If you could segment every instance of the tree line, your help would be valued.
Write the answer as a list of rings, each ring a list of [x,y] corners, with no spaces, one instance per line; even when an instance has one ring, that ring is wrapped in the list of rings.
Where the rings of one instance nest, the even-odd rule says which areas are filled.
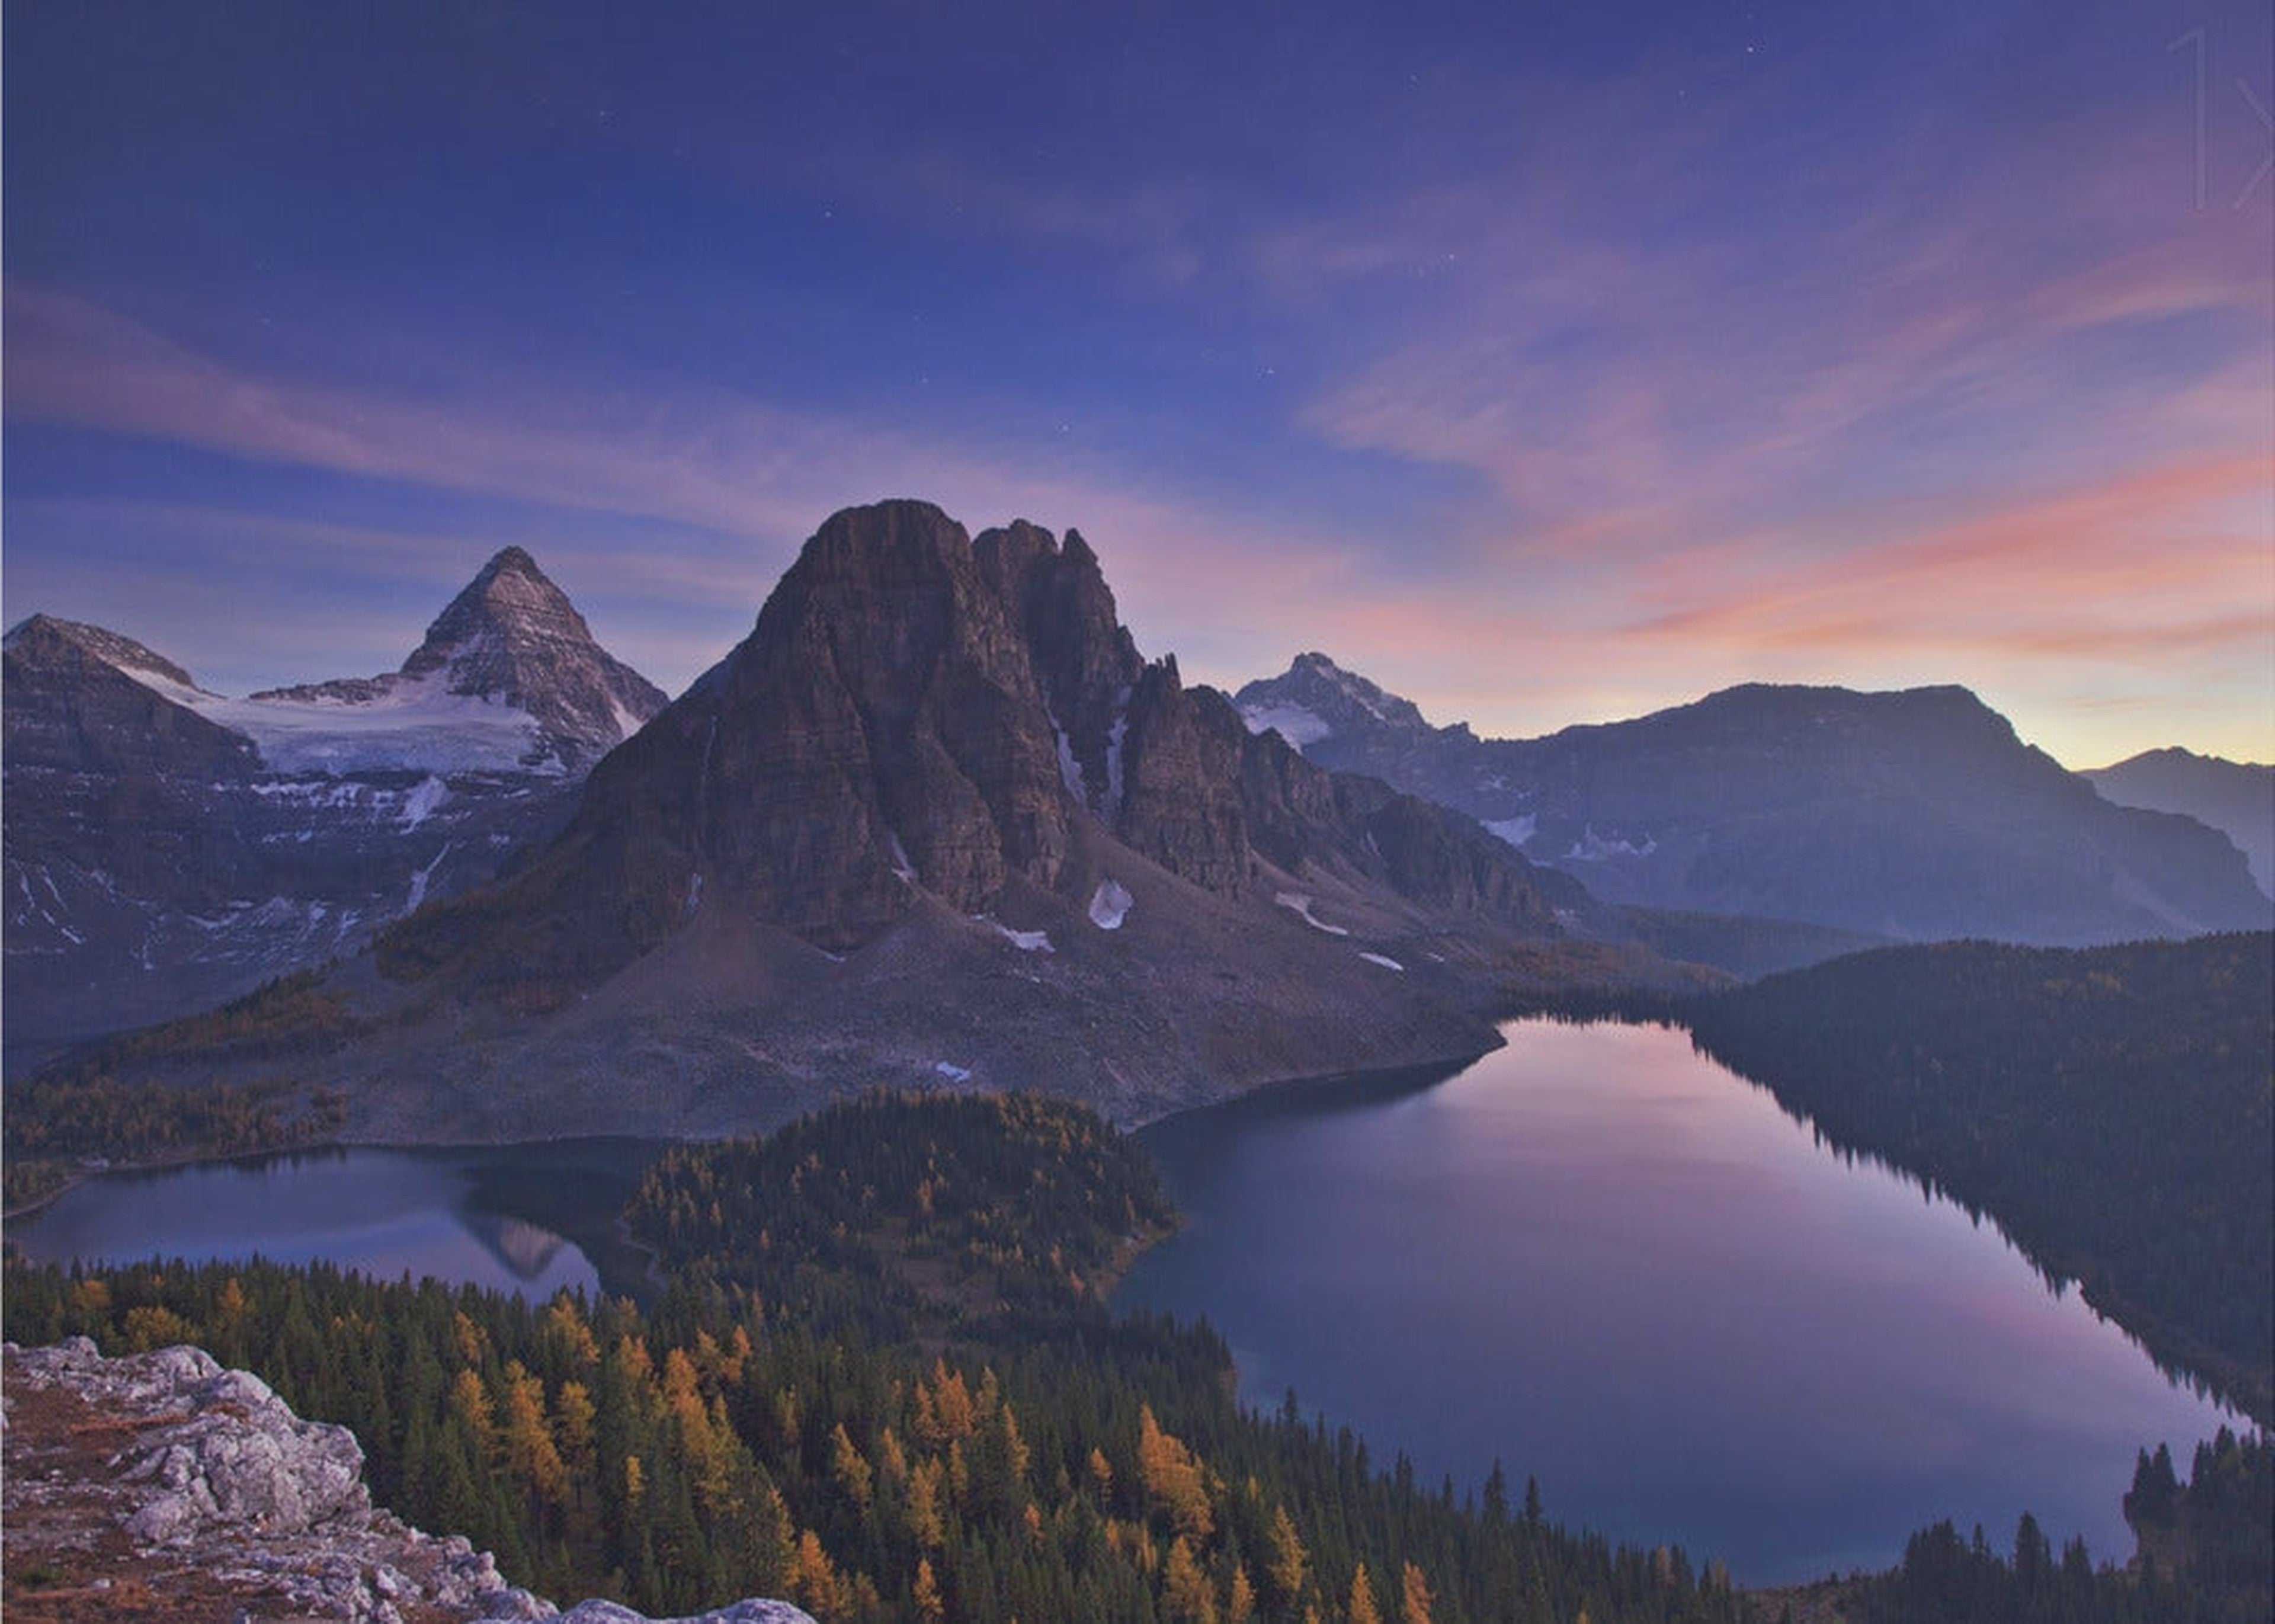
[[[1987,1624],[2260,1624],[2275,1613],[2275,1451],[2264,1439],[2241,1438],[2224,1428],[2216,1439],[2197,1445],[2188,1480],[2178,1479],[2168,1448],[2142,1454],[2123,1510],[2141,1545],[2142,1557],[2130,1570],[2096,1569],[2082,1540],[2073,1540],[2058,1556],[2033,1515],[2022,1514],[2009,1553],[1993,1550],[1979,1526],[1966,1538],[1947,1520],[1912,1537],[1898,1568],[1840,1587],[1844,1611],[1857,1624],[1943,1624],[1960,1619]]]

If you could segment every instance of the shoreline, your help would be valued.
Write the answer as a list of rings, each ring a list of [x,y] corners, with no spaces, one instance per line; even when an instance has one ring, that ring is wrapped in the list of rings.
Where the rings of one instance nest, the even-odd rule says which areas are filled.
[[[0,1224],[35,1216],[75,1189],[110,1175],[164,1173],[202,1165],[226,1165],[291,1154],[375,1150],[446,1152],[514,1149],[527,1146],[614,1140],[671,1144],[698,1144],[769,1134],[782,1123],[763,1128],[753,1127],[712,1133],[642,1132],[632,1129],[561,1133],[454,1135],[436,1137],[360,1134],[238,1151],[195,1150],[151,1159],[114,1160],[97,1169],[76,1164],[59,1186],[15,1207],[0,1208]],[[1096,1104],[1075,1096],[1060,1096],[1097,1112],[1119,1134],[1132,1137],[1159,1124],[1228,1104],[1314,1085],[1397,1086],[1401,1080],[1435,1072],[1442,1081],[1507,1045],[1498,1028],[1510,1016],[1493,1020],[1493,1044],[1355,1069],[1272,1076],[1232,1089],[1220,1097],[1127,1122],[1115,1120]],[[851,1094],[833,1094],[817,1099],[802,1117]],[[1003,1089],[999,1092],[1036,1092],[1041,1091]],[[1115,1269],[1115,1282],[1128,1265]]]

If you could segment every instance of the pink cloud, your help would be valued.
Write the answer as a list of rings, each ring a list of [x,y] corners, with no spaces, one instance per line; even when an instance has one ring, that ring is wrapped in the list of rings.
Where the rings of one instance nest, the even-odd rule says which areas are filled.
[[[2275,457],[2252,454],[2161,465],[2107,477],[1778,573],[1775,578],[1727,581],[1719,593],[1700,593],[1695,574],[1678,570],[1655,593],[1680,601],[1629,626],[1633,635],[1761,650],[1815,647],[1864,653],[1892,648],[1969,647],[2044,654],[2087,651],[2144,657],[2168,655],[2181,646],[2275,634],[2275,600],[2239,613],[2238,593],[2264,581],[2275,536],[2268,528],[2269,499],[2275,495]]]

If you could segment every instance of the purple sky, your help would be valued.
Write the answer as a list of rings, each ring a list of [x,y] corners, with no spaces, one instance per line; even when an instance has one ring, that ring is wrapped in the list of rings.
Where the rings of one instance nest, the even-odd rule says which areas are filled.
[[[675,691],[741,635],[798,544],[835,507],[895,494],[931,496],[974,528],[1021,515],[1093,541],[1144,649],[1229,686],[1318,646],[1448,719],[1508,734],[1639,713],[1741,680],[1968,684],[2075,766],[2168,743],[2261,759],[2275,749],[2275,51],[2267,4],[1432,7],[1426,19],[1338,6],[1027,7],[165,4],[10,0],[4,12],[5,618],[46,609],[134,634],[223,691],[392,668],[447,598],[499,545],[528,546],[614,649]]]

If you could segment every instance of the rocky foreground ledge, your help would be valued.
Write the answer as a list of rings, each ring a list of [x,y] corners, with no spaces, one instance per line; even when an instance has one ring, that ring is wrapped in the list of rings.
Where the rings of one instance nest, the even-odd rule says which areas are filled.
[[[346,1428],[300,1420],[258,1377],[222,1367],[192,1346],[108,1360],[84,1337],[37,1349],[0,1345],[4,1373],[4,1477],[0,1477],[0,1526],[4,1526],[4,1610],[11,1624],[90,1620],[350,1620],[364,1624],[490,1624],[558,1618],[564,1624],[649,1624],[641,1615],[607,1601],[587,1601],[566,1612],[503,1581],[490,1553],[474,1551],[465,1537],[429,1536],[374,1507],[362,1477],[362,1449]],[[780,1601],[748,1600],[675,1624],[814,1624],[805,1612]]]

